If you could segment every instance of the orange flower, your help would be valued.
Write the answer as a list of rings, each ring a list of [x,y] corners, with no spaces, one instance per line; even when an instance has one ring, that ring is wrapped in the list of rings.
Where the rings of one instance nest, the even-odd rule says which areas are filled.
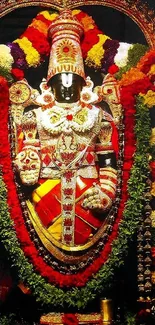
[[[131,68],[131,69],[124,74],[123,74],[122,78],[119,83],[122,86],[126,86],[132,84],[137,81],[143,79],[145,76],[145,74],[137,69],[138,68]]]
[[[85,32],[87,32],[89,30],[94,28],[94,22],[92,18],[93,17],[87,16],[83,18],[82,18],[81,22],[83,25]]]
[[[155,50],[153,49],[152,49],[143,56],[141,58],[137,65],[137,68],[142,71],[144,70],[145,66],[147,66],[152,59],[153,58],[155,57]]]
[[[47,36],[48,28],[48,26],[43,22],[39,20],[36,19],[35,18],[29,26],[32,26],[37,29],[46,36]]]

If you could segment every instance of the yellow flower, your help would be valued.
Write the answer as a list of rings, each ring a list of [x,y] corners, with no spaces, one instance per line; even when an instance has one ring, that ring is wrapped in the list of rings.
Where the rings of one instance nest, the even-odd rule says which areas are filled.
[[[49,27],[45,24],[47,23],[45,23],[40,20],[34,19],[30,25],[28,26],[32,26],[37,29],[46,36],[47,36],[48,28]]]
[[[155,73],[155,65],[154,63],[151,67],[149,72],[148,73],[149,77],[151,75],[154,75]]]
[[[57,13],[53,13],[51,14],[47,11],[43,11],[38,14],[41,15],[39,14],[43,15],[47,20],[53,21],[58,15]]]
[[[92,18],[92,17],[87,16],[83,18],[82,19],[81,21],[84,27],[85,32],[87,32],[89,30],[94,28],[94,22]]]
[[[74,15],[78,15],[81,11],[82,10],[76,10],[76,9],[72,11],[73,16]]]
[[[51,15],[51,19],[50,20],[52,21],[56,19],[57,16],[58,18],[58,14],[54,13],[52,14]]]
[[[92,47],[88,52],[86,60],[86,64],[89,66],[93,66],[99,68],[101,67],[101,60],[103,59],[104,53],[103,45],[107,39],[111,39],[108,36],[100,34],[98,34],[99,38],[99,42]]]
[[[155,92],[151,90],[148,90],[148,91],[145,95],[141,94],[144,98],[144,104],[145,104],[150,108],[153,106],[155,106]]]
[[[151,129],[150,143],[151,146],[154,146],[155,144],[155,127]]]
[[[37,66],[40,62],[40,55],[37,51],[37,50],[33,48],[32,43],[25,37],[23,37],[23,38],[15,40],[14,43],[18,43],[18,44],[20,47],[24,52],[26,56],[26,60],[29,66],[29,67],[33,67]]]
[[[10,52],[10,48],[8,46],[1,44],[0,47],[0,68],[3,68],[7,70],[7,71],[11,71],[13,62],[14,62],[14,60]]]

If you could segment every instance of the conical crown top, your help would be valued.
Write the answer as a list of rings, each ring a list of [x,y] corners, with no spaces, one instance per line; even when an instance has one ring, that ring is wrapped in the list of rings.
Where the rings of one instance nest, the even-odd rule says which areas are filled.
[[[49,66],[47,81],[57,74],[63,72],[74,73],[81,76],[81,77],[85,78],[83,61],[80,44],[80,39],[83,33],[83,27],[81,23],[72,15],[72,11],[68,9],[64,9],[60,14],[52,23],[49,28],[49,35],[52,39],[51,51],[50,55]]]

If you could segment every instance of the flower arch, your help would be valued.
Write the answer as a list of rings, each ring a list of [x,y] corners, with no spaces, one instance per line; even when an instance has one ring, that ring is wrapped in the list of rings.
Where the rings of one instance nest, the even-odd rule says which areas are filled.
[[[125,14],[131,18],[140,28],[143,32],[148,43],[150,47],[155,47],[155,37],[154,32],[155,17],[154,10],[150,9],[146,3],[144,3],[140,0],[132,1],[134,0],[114,0],[116,1],[110,0],[95,0],[97,1],[89,0],[80,0],[82,1],[74,0],[75,1],[70,0],[66,1],[62,0],[43,0],[40,4],[40,1],[35,0],[29,1],[31,0],[18,0],[18,4],[16,0],[7,0],[9,1],[0,4],[0,17],[1,17],[14,10],[20,8],[30,6],[43,6],[48,8],[52,8],[58,10],[62,9],[64,7],[64,3],[67,3],[67,7],[71,9],[78,8],[79,6],[96,5],[101,5],[113,8]]]
[[[50,273],[49,277],[53,278],[55,276],[55,281],[49,281],[53,284],[47,282],[48,274],[48,270],[37,255],[35,247],[31,246],[31,253],[33,250],[33,264],[29,263],[27,257],[23,256],[18,240],[24,240],[29,248],[29,239],[22,224],[20,206],[16,195],[11,168],[11,163],[9,155],[10,149],[10,145],[8,141],[8,131],[6,127],[8,120],[8,85],[5,78],[5,75],[1,77],[1,96],[2,100],[0,105],[1,123],[0,129],[2,142],[1,153],[1,161],[3,176],[1,180],[0,193],[4,199],[1,203],[0,236],[18,273],[19,278],[30,288],[36,299],[45,306],[57,306],[66,304],[79,308],[83,308],[101,292],[103,288],[107,287],[114,276],[115,268],[123,264],[123,257],[127,252],[129,238],[134,234],[140,219],[144,199],[142,196],[147,190],[145,183],[148,175],[148,163],[147,156],[150,149],[149,143],[150,127],[149,113],[148,108],[152,108],[151,98],[154,98],[155,88],[153,84],[155,73],[154,62],[155,64],[155,50],[145,51],[137,55],[137,61],[133,63],[131,59],[128,59],[124,66],[117,70],[117,64],[110,64],[108,68],[110,73],[114,75],[119,80],[121,87],[121,99],[125,112],[125,126],[130,125],[130,130],[125,129],[125,150],[123,166],[123,191],[116,224],[105,251],[93,266],[93,272],[95,276],[91,278],[89,274],[85,274],[86,282],[74,287],[76,279],[67,278],[67,284],[71,284],[70,290],[63,289],[63,278],[59,273],[59,279],[55,275]],[[48,26],[54,17],[55,13],[44,12],[32,22],[31,28],[31,32],[27,29],[21,38],[17,39],[14,43],[23,51],[25,63],[29,67],[38,65],[44,56],[48,55],[47,29],[43,31],[45,44],[43,49],[38,48],[36,39],[32,34],[32,29],[35,24],[36,33],[42,31],[37,29],[38,21],[46,20]],[[93,21],[91,21],[92,27],[97,30],[96,36],[101,35],[93,45],[91,42],[89,50],[84,51],[86,63],[100,69],[100,62],[107,51],[102,51],[104,43],[109,39],[99,31]],[[24,68],[11,66],[13,62],[12,57],[15,58],[15,53],[12,45],[5,45],[8,56],[5,56],[10,64],[7,71],[16,80],[20,80],[23,76]],[[101,50],[101,54],[99,63],[95,61],[91,51],[92,47],[98,45]],[[85,16],[79,9],[73,13],[82,20]],[[38,275],[34,270],[35,259],[37,259],[38,269],[42,276]],[[12,218],[15,222],[18,239],[16,237],[14,229],[12,229]],[[84,3],[75,1],[73,6],[81,5]],[[123,215],[123,219],[118,233],[118,226]],[[61,288],[54,287],[61,282]],[[27,45],[31,46],[27,53]],[[8,195],[6,197],[6,187],[8,191]],[[87,4],[92,4],[92,1],[88,1]],[[137,116],[138,123],[137,125],[135,116]],[[137,181],[139,181],[139,187],[137,188]],[[59,0],[56,4],[61,5]],[[18,7],[21,5],[19,0]],[[28,1],[23,2],[27,5]],[[34,4],[38,4],[35,0]],[[81,275],[79,274],[79,282]]]

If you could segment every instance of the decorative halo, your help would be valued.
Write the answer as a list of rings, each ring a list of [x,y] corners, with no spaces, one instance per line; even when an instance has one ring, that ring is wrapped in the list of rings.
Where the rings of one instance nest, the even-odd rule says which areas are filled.
[[[9,92],[10,90],[10,99],[12,103],[17,104],[22,104],[29,100],[31,95],[31,91],[29,86],[26,83],[22,82],[17,82],[15,83],[11,86]]]

